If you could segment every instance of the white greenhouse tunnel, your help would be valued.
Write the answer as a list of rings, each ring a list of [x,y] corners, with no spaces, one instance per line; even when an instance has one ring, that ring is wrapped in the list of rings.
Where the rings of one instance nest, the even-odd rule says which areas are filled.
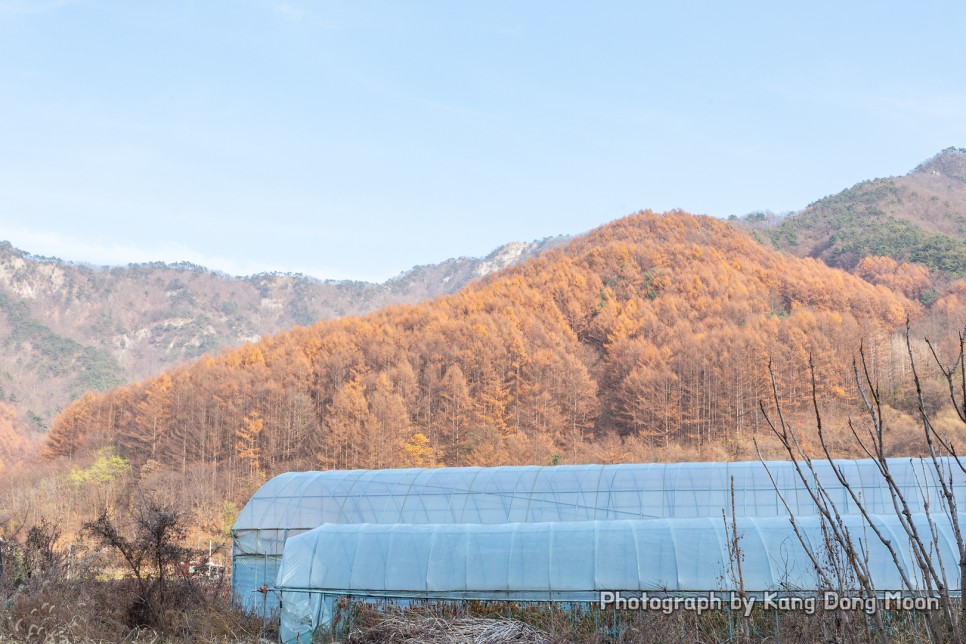
[[[281,595],[281,632],[283,642],[311,641],[312,632],[329,623],[334,599],[346,595],[367,598],[514,600],[521,601],[599,602],[601,591],[619,591],[629,595],[641,593],[695,595],[734,590],[738,571],[729,554],[729,527],[723,518],[698,518],[494,524],[354,525],[327,524],[287,540],[276,585]],[[814,591],[822,585],[787,517],[743,518],[736,520],[742,554],[741,573],[746,593]],[[873,586],[880,592],[908,592],[888,550],[858,515],[845,515],[844,522],[861,552],[866,552]],[[873,516],[874,523],[892,544],[916,591],[924,589],[911,553],[908,538],[896,515]],[[932,518],[939,538],[933,546],[933,562],[942,562],[947,570],[958,573],[958,551],[950,522],[942,516]],[[821,557],[825,552],[820,517],[812,516],[798,519],[799,531],[812,552]],[[921,534],[931,534],[927,515],[912,515]]]

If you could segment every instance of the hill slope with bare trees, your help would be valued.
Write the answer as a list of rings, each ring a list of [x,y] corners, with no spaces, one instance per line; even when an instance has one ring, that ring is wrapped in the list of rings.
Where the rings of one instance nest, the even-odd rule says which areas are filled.
[[[803,210],[777,221],[760,213],[747,216],[741,223],[754,229],[759,239],[797,255],[820,258],[829,265],[852,270],[867,256],[888,256],[900,262],[916,263],[927,267],[934,273],[953,278],[966,277],[966,149],[947,148],[903,176],[864,181],[844,191],[816,201]]]

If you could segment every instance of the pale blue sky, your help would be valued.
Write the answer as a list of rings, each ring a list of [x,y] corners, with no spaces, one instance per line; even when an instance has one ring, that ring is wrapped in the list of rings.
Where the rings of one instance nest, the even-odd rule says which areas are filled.
[[[904,173],[945,146],[966,146],[966,10],[963,3],[802,2],[708,3],[434,2],[276,2],[264,0],[138,2],[85,0],[0,0],[0,237],[34,253],[97,263],[184,259],[236,274],[278,269],[336,278],[384,279],[416,264],[486,253],[501,243],[584,231],[638,209],[682,209],[724,217],[758,209],[793,210],[863,179]]]

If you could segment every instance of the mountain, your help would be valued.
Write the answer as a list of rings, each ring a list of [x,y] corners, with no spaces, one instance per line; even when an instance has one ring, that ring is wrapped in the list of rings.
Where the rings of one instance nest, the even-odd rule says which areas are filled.
[[[299,275],[269,274],[235,278],[194,265],[153,263],[109,268],[84,265],[32,255],[0,242],[0,399],[0,435],[36,435],[43,432],[62,407],[88,390],[102,391],[123,383],[144,378],[208,352],[257,340],[263,336],[322,319],[368,312],[391,304],[416,302],[459,290],[469,282],[567,241],[559,236],[533,243],[509,243],[482,259],[458,258],[435,265],[418,266],[382,284],[353,281],[323,281]],[[22,441],[8,451],[22,452]],[[7,424],[19,430],[2,431]]]
[[[750,449],[748,438],[766,430],[756,402],[770,392],[769,360],[788,396],[789,409],[810,403],[802,376],[809,354],[815,358],[822,402],[845,404],[855,392],[846,367],[863,338],[889,359],[890,336],[899,322],[922,313],[918,302],[810,258],[797,258],[765,247],[722,221],[675,212],[662,215],[646,212],[609,223],[564,245],[465,286],[459,292],[417,305],[392,306],[371,314],[319,322],[195,361],[149,380],[76,400],[55,421],[45,446],[48,456],[76,458],[109,447],[136,464],[151,462],[169,472],[211,467],[212,477],[259,477],[292,468],[538,463],[645,458],[629,446],[660,450],[663,459],[682,449],[694,455],[725,457],[727,449]],[[884,371],[883,392],[892,391]],[[608,444],[612,452],[591,451]]]
[[[917,167],[905,176],[864,181],[842,192],[816,201],[800,212],[779,220],[757,213],[744,218],[743,225],[753,229],[760,240],[799,256],[820,258],[829,265],[852,270],[866,256],[889,256],[901,262],[918,263],[947,278],[966,277],[966,149],[948,148]]]

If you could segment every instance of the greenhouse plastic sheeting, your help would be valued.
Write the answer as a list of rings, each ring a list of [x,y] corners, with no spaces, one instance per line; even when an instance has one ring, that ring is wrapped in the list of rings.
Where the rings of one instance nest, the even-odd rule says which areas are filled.
[[[793,511],[800,516],[815,514],[814,506],[790,462],[754,462],[447,468],[298,472],[283,474],[265,483],[244,507],[233,528],[233,591],[249,607],[268,606],[270,601],[255,592],[261,585],[273,585],[286,539],[323,524],[456,524],[467,523],[486,524],[662,518],[719,517],[723,509],[730,513],[730,481],[735,478],[735,515],[756,517],[783,516],[787,513],[769,478],[769,471]],[[835,461],[871,512],[892,512],[892,500],[872,460]],[[905,491],[913,512],[922,510],[918,481],[933,503],[938,493],[931,463],[907,459],[890,459],[889,466],[898,485]],[[843,513],[857,511],[846,490],[839,484],[827,461],[814,461],[816,472]],[[966,490],[961,470],[952,472],[962,507],[966,507]]]
[[[601,591],[623,591],[629,596],[643,592],[655,594],[694,594],[734,590],[728,547],[728,530],[722,518],[700,518],[485,525],[476,524],[388,525],[324,525],[287,541],[276,585],[281,593],[283,641],[298,641],[329,620],[333,596],[382,597],[543,601],[599,601]],[[787,518],[742,518],[736,519],[743,556],[742,569],[745,590],[750,593],[786,590],[818,591],[818,577]],[[889,552],[857,514],[844,517],[853,539],[867,552],[871,578],[877,592],[906,591]],[[944,561],[952,589],[960,589],[956,541],[947,517],[933,517],[939,537],[932,561]],[[895,546],[901,564],[914,580],[917,576],[907,537],[895,515],[873,516],[873,521]],[[819,516],[799,518],[798,527],[811,549],[821,557],[825,551]],[[921,535],[930,534],[926,515],[913,515]]]

